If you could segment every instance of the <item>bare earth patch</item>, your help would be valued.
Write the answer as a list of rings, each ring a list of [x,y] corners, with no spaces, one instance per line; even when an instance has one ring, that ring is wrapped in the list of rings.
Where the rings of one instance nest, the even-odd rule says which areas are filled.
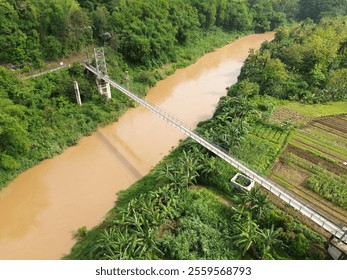
[[[305,172],[294,167],[281,162],[282,161],[278,161],[273,168],[272,172],[278,176],[282,177],[284,179],[288,182],[290,182],[295,185],[303,185],[304,182],[308,179],[309,175]]]
[[[286,121],[289,121],[293,123],[294,124],[305,124],[310,121],[310,117],[309,119],[308,117],[298,113],[293,110],[286,108],[277,108],[272,114],[270,118],[270,121],[276,122],[281,124]]]

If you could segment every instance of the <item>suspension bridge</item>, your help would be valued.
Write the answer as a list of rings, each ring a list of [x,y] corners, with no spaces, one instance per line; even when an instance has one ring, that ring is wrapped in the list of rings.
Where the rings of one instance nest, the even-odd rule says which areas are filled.
[[[111,79],[107,74],[107,69],[104,54],[102,49],[94,50],[96,64],[96,68],[87,63],[84,67],[97,76],[97,82],[100,93],[105,94],[109,99],[111,96],[110,85],[126,95],[130,98],[146,108],[161,119],[173,126],[179,130],[234,167],[258,184],[279,198],[328,232],[333,235],[331,236],[344,246],[347,244],[347,230],[341,225],[335,223],[323,215],[319,213],[319,211],[308,205],[298,198],[281,187],[277,185],[268,179],[252,170],[239,161],[228,154],[215,145],[194,132],[182,122],[170,114],[158,107],[149,103],[118,83]]]

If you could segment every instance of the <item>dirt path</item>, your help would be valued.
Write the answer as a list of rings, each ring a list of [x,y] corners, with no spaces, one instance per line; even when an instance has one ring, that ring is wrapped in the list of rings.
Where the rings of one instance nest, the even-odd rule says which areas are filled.
[[[81,53],[74,56],[72,56],[68,58],[62,58],[62,59],[58,61],[50,62],[46,63],[45,67],[32,71],[28,73],[24,73],[17,76],[21,79],[28,79],[40,76],[45,74],[51,72],[57,71],[68,67],[74,63],[75,62],[86,62],[87,58],[86,53]]]

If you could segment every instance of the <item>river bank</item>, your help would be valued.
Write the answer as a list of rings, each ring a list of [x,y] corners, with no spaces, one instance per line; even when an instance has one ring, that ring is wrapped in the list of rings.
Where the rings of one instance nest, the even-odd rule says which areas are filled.
[[[8,213],[0,223],[0,259],[56,259],[67,253],[75,241],[73,235],[77,228],[84,226],[89,228],[98,223],[113,205],[116,193],[120,190],[125,189],[144,175],[183,138],[182,134],[158,120],[143,108],[138,107],[130,110],[120,118],[118,122],[100,129],[91,136],[83,139],[74,147],[69,148],[62,154],[50,160],[45,161],[21,175],[0,193],[1,198],[0,213]],[[192,126],[211,116],[220,97],[226,94],[225,87],[236,81],[241,66],[248,53],[249,48],[257,48],[265,39],[272,39],[273,33],[265,35],[253,35],[245,37],[226,47],[209,54],[190,67],[178,71],[171,77],[158,83],[148,94],[147,100],[169,111]],[[12,205],[22,205],[16,209]]]

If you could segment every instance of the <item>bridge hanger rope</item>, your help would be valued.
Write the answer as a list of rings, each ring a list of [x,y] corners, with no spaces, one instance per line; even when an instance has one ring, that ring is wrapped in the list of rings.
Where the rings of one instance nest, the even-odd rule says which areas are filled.
[[[302,214],[329,232],[340,240],[347,244],[347,236],[346,231],[341,226],[336,224],[311,206],[308,205],[294,195],[288,192],[271,181],[249,168],[240,161],[230,156],[227,152],[223,151],[217,146],[196,133],[181,121],[174,117],[169,113],[160,108],[155,105],[151,104],[122,86],[107,76],[98,74],[97,69],[86,63],[84,67],[102,79],[106,82],[146,108],[156,115],[182,132],[230,164],[245,174],[250,178],[294,208]]]

